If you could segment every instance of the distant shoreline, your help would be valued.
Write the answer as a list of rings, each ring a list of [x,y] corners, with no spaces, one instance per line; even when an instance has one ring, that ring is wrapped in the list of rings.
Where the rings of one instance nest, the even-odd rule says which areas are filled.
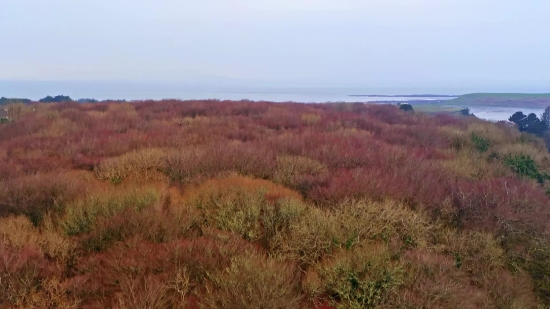
[[[384,97],[391,98],[399,97],[408,98],[417,98],[421,97],[426,98],[456,98],[460,96],[461,95],[447,95],[427,94],[422,94],[402,95],[381,95],[361,94],[353,94],[347,96],[354,97],[381,97],[386,98]]]
[[[239,101],[243,100],[273,102],[327,103],[331,102],[336,103],[355,103],[360,101],[364,103],[391,104],[406,103],[416,105],[439,105],[469,107],[474,106],[510,107],[518,108],[535,107],[550,107],[550,93],[476,93],[460,95],[424,94],[385,95],[375,94],[353,94],[297,93],[259,93],[237,92],[233,93],[203,92],[198,93],[186,92],[177,92],[164,94],[161,88],[158,93],[152,96],[149,92],[141,93],[134,89],[127,89],[123,91],[115,91],[110,93],[98,88],[97,92],[91,91],[89,93],[83,92],[77,95],[82,99],[73,99],[67,95],[47,96],[38,100],[25,98],[24,93],[16,94],[10,98],[0,96],[0,104],[42,102],[46,103],[71,101],[81,103],[93,103],[117,101],[122,102],[153,100],[157,101],[172,98],[183,101],[196,100],[208,100]],[[113,99],[108,97],[120,98],[124,97],[127,99]],[[94,94],[99,96],[96,100]]]
[[[436,100],[425,99],[421,100],[405,100],[407,101],[399,100],[392,100],[374,101],[370,101],[366,103],[386,104],[391,104],[406,103],[414,105],[416,104],[420,104],[435,105],[440,104],[442,105],[448,101],[449,100]]]

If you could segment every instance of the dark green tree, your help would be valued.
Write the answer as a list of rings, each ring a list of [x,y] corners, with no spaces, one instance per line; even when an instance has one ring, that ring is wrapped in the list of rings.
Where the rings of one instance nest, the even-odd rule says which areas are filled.
[[[73,101],[69,96],[59,95],[58,96],[52,97],[53,96],[48,96],[44,98],[39,100],[39,102],[46,103],[56,103],[65,102],[69,102]]]
[[[413,108],[411,104],[405,103],[401,103],[400,105],[399,103],[399,108],[404,111],[413,111]]]
[[[536,114],[532,113],[527,116],[527,125],[526,132],[540,136],[546,131],[546,124],[539,119]]]
[[[77,100],[78,103],[98,103],[99,101],[95,99],[89,98],[82,98]]]
[[[26,104],[31,103],[31,101],[30,99],[18,98],[11,98],[1,97],[0,100],[0,105],[22,103]]]
[[[463,108],[460,110],[460,114],[465,116],[469,116],[471,115],[470,110],[469,108]]]
[[[516,124],[521,132],[525,132],[537,135],[538,136],[542,136],[547,129],[546,123],[542,121],[538,118],[536,114],[532,113],[526,116],[526,115],[519,111],[511,116],[508,120]]]
[[[547,106],[542,114],[541,113],[540,120],[545,124],[547,131],[550,127],[550,106],[548,106],[548,108]]]
[[[521,128],[523,125],[527,117],[523,112],[519,111],[515,113],[510,117],[509,116],[509,121],[510,121],[516,124]]]

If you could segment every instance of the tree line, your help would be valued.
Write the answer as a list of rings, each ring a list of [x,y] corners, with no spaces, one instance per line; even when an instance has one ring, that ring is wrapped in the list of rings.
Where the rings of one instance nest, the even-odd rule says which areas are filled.
[[[523,112],[519,111],[515,113],[510,117],[509,116],[509,121],[515,123],[519,131],[529,133],[543,138],[549,151],[550,151],[550,106],[545,108],[544,112],[540,116],[540,117],[533,113],[526,115]]]
[[[62,95],[52,96],[49,95],[37,101],[43,103],[57,103],[66,102],[89,103],[112,102],[128,102],[125,100],[103,100],[101,101],[96,99],[90,98],[83,98],[76,100],[74,100],[69,96]],[[28,104],[34,101],[29,99],[23,98],[12,98],[0,97],[0,105],[4,105],[20,103]]]
[[[534,134],[538,136],[543,136],[550,128],[550,107],[549,105],[540,116],[540,118],[534,113],[530,113],[529,115],[525,115],[523,112],[519,111],[515,113],[510,117],[509,116],[509,121],[515,123],[520,131],[529,133]]]
[[[0,105],[6,105],[11,104],[22,103],[27,104],[31,102],[31,100],[30,99],[18,98],[11,98],[1,97],[0,100]]]

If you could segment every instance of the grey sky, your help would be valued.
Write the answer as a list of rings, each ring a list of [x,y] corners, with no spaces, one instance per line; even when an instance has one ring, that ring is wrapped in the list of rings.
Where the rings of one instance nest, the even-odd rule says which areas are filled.
[[[404,87],[483,87],[494,89],[521,87],[542,91],[550,85],[550,1],[544,0],[242,0],[102,0],[88,1],[66,0],[0,0],[0,80],[134,80],[218,82],[239,81],[271,85],[395,86]]]

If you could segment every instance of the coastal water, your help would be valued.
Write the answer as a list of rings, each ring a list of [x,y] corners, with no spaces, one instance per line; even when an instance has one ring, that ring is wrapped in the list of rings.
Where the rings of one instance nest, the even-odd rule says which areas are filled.
[[[113,99],[138,100],[152,99],[156,100],[165,99],[175,99],[188,100],[199,99],[242,100],[284,102],[323,103],[330,102],[373,102],[396,101],[400,102],[415,101],[423,101],[427,104],[451,99],[454,97],[420,97],[354,96],[350,95],[381,93],[387,95],[409,94],[414,93],[409,89],[389,89],[310,87],[276,87],[238,86],[207,86],[172,83],[146,82],[63,82],[13,81],[0,81],[0,97],[28,98],[33,100],[37,100],[48,95],[67,95],[74,99],[87,98],[92,98],[100,100]],[[539,115],[543,112],[543,108],[534,108],[470,106],[471,112],[479,118],[493,121],[506,120],[514,113],[520,110],[525,114],[534,113]]]
[[[25,82],[16,82],[0,81],[0,96],[26,98],[37,100],[48,95],[67,95],[74,99],[87,98],[92,98],[100,100],[112,99],[143,100],[179,99],[183,100],[204,99],[265,101],[280,102],[324,103],[329,102],[363,102],[394,101],[406,101],[412,99],[405,97],[377,97],[349,96],[351,95],[376,93],[393,94],[408,94],[405,90],[393,89],[384,89],[383,92],[378,89],[326,87],[280,87],[236,86],[212,86],[192,85],[180,83],[138,82]],[[446,97],[440,98],[436,97],[415,97],[414,100],[446,100],[452,98]]]
[[[508,120],[508,118],[516,112],[520,111],[527,115],[531,113],[535,113],[538,117],[544,112],[544,108],[526,107],[509,107],[487,106],[470,106],[470,112],[474,114],[477,118],[493,121],[503,121]]]

